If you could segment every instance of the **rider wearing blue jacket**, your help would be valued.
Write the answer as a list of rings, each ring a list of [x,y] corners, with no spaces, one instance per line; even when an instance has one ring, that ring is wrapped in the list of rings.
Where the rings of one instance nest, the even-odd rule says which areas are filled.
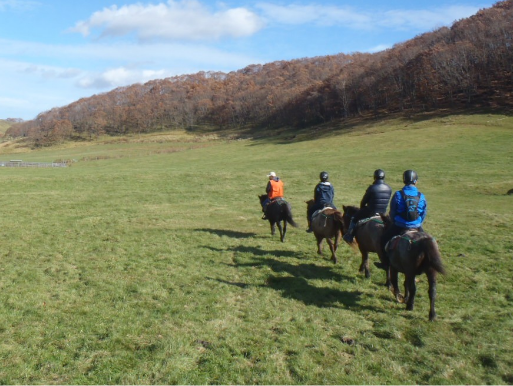
[[[392,197],[390,204],[390,216],[393,223],[384,233],[381,244],[383,256],[386,256],[385,246],[392,238],[405,232],[414,229],[423,232],[422,226],[427,214],[427,202],[424,195],[416,187],[418,177],[416,172],[412,170],[408,170],[403,173],[403,181],[405,185],[401,190],[396,192]]]
[[[311,223],[312,216],[314,212],[328,206],[334,209],[336,209],[333,203],[335,191],[333,185],[328,181],[329,177],[327,172],[324,171],[320,173],[320,182],[316,186],[314,190],[314,204],[309,208],[308,215],[308,227],[307,232],[312,232]]]

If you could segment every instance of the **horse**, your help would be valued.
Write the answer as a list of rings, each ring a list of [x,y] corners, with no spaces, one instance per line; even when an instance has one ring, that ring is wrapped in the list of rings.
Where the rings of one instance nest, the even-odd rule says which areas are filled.
[[[369,252],[377,253],[382,265],[384,261],[381,248],[381,240],[384,229],[383,221],[379,216],[371,218],[357,226],[354,231],[355,240],[351,246],[355,247],[357,244],[362,257],[362,261],[359,270],[360,273],[364,273],[366,278],[370,278],[369,259]],[[359,208],[355,206],[343,206],[343,220],[344,226],[343,231],[347,232],[352,218],[359,210]],[[390,278],[387,271],[387,276],[385,285],[391,289]]]
[[[298,226],[293,219],[293,217],[290,205],[288,202],[282,199],[277,199],[271,201],[267,206],[265,211],[265,215],[268,220],[270,224],[271,229],[271,233],[274,237],[275,233],[275,228],[277,224],[280,234],[280,241],[284,242],[287,229],[287,222],[294,227],[298,227]],[[261,205],[263,205],[263,202],[267,199],[267,195],[258,195]]]
[[[331,259],[333,263],[337,263],[337,259],[336,252],[340,243],[340,241],[343,235],[343,217],[341,212],[335,209],[327,207],[322,210],[315,212],[311,222],[312,229],[317,241],[318,254],[322,256],[322,243],[325,238],[332,253]],[[307,204],[307,220],[308,218],[308,214],[311,207],[314,203],[313,199],[304,202]]]
[[[429,321],[434,321],[436,318],[435,303],[436,295],[436,281],[438,273],[445,274],[445,269],[443,265],[437,243],[428,233],[417,231],[409,231],[389,241],[387,248],[387,252],[389,259],[389,263],[390,277],[395,297],[399,302],[406,303],[406,310],[413,310],[416,291],[416,287],[415,276],[425,273],[428,279],[429,287],[428,291],[430,302]],[[401,296],[398,286],[398,275],[399,271],[405,275],[404,287],[405,289],[405,297]],[[386,228],[392,225],[392,221],[389,216],[381,214],[381,217]]]

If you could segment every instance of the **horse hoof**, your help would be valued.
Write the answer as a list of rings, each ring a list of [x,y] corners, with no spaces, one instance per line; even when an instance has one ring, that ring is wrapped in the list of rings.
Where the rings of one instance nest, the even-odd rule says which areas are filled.
[[[401,294],[396,294],[396,298],[397,302],[403,304],[405,301],[405,299],[403,295]]]

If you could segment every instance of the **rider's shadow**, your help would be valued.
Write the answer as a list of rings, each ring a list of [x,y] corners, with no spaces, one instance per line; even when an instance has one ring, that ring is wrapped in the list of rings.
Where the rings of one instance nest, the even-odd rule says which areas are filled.
[[[319,307],[330,307],[341,308],[341,306],[350,307],[357,306],[360,300],[361,293],[357,291],[342,291],[332,288],[318,287],[310,285],[306,279],[301,277],[281,277],[272,275],[268,277],[265,287],[271,288],[282,293],[283,297],[297,300],[302,302],[306,305],[313,305]]]
[[[336,272],[333,267],[310,264],[293,264],[268,257],[272,255],[283,257],[299,258],[297,253],[292,251],[269,251],[256,247],[238,246],[233,248],[221,249],[208,247],[219,252],[233,251],[237,253],[249,253],[253,256],[252,261],[245,263],[234,262],[228,265],[235,268],[254,267],[269,267],[276,275],[272,274],[267,277],[264,284],[258,286],[264,288],[269,288],[280,292],[283,297],[295,299],[307,305],[314,305],[318,307],[351,307],[357,305],[361,296],[360,291],[341,291],[333,288],[319,287],[310,284],[309,280],[322,280],[340,282],[353,280],[353,278]],[[243,289],[252,285],[237,282],[236,283],[220,279],[208,278],[225,284],[233,285]],[[284,272],[290,276],[283,276]]]
[[[199,229],[195,229],[195,231],[200,232],[207,232],[221,237],[222,236],[239,239],[252,238],[256,237],[256,233],[248,232],[241,232],[237,231],[220,229],[202,228],[197,228]]]

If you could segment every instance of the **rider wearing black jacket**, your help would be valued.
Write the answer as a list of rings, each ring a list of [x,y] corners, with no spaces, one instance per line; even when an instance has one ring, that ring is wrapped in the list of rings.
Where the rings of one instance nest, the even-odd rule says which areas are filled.
[[[352,243],[354,237],[353,233],[356,225],[360,220],[371,217],[377,214],[386,213],[388,205],[392,192],[391,187],[385,183],[385,172],[381,169],[377,169],[374,173],[374,183],[368,187],[360,203],[360,210],[353,216],[347,233],[342,237],[347,243]]]

